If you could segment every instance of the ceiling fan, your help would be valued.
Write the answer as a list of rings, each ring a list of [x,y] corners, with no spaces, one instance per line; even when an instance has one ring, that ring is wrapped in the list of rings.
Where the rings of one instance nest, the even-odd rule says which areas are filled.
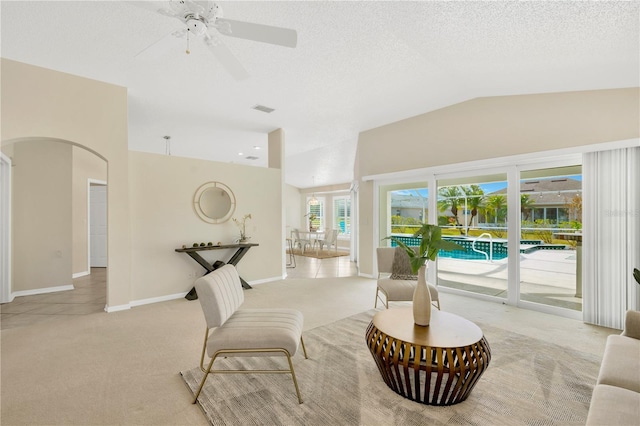
[[[228,36],[288,47],[295,48],[297,43],[297,34],[296,30],[223,18],[222,8],[212,0],[199,1],[195,0],[169,0],[168,7],[157,10],[160,14],[178,19],[185,24],[185,28],[172,34],[177,36],[188,35],[202,37],[205,44],[230,74],[237,80],[247,79],[249,75],[243,66],[226,46],[222,42],[217,33]]]

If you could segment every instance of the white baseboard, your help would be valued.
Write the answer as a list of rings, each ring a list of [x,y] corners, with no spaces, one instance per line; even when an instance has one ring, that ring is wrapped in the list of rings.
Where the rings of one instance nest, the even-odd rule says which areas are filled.
[[[270,282],[282,280],[284,278],[280,276],[277,277],[274,277],[260,280],[248,281],[247,283],[252,286],[257,285],[258,285]]]
[[[90,275],[90,271],[83,271],[85,272],[80,272],[72,274],[72,279],[73,279],[85,276]]]
[[[377,278],[374,275],[370,274],[358,273],[359,278],[360,277],[363,277],[373,279]]]
[[[113,306],[105,306],[105,311],[109,313],[121,311],[130,309],[133,307],[162,302],[183,298],[187,295],[188,292],[178,293],[169,295],[151,298],[136,300],[130,302],[129,304]],[[257,285],[269,282],[281,280],[281,277],[275,277],[266,279],[247,282],[251,285]]]
[[[127,310],[131,309],[131,305],[130,304],[127,304],[123,305],[111,306],[105,305],[105,312],[110,313]]]
[[[67,285],[63,286],[60,286],[44,288],[28,290],[16,291],[12,293],[11,297],[13,298],[23,296],[51,293],[63,291],[73,290],[74,289],[73,285]]]
[[[134,307],[139,306],[167,301],[172,300],[179,299],[185,297],[188,292],[180,293],[152,298],[136,300],[130,302],[130,306]]]

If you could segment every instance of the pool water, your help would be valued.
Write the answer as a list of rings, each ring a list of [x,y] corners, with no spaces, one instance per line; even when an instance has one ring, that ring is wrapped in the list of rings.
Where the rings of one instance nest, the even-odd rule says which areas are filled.
[[[466,260],[487,260],[490,250],[490,244],[493,244],[493,260],[499,260],[507,258],[508,254],[506,244],[506,240],[500,239],[494,239],[492,243],[488,239],[479,240],[475,240],[475,249],[482,253],[472,250],[474,239],[461,237],[444,238],[444,239],[455,242],[465,248],[466,251],[459,250],[449,251],[445,251],[441,250],[438,255],[439,257]],[[398,239],[410,246],[417,246],[421,243],[419,238],[399,236]],[[393,247],[397,246],[395,242],[391,242]],[[486,257],[483,253],[487,254]]]
[[[486,260],[489,254],[488,250],[486,251],[487,255],[473,251],[462,251],[458,250],[450,251],[445,251],[441,250],[438,255],[439,257],[444,258],[451,258],[465,260]],[[509,255],[506,253],[496,253],[494,250],[493,256],[493,260],[500,260],[505,258]],[[475,248],[479,250],[485,252],[483,249]]]

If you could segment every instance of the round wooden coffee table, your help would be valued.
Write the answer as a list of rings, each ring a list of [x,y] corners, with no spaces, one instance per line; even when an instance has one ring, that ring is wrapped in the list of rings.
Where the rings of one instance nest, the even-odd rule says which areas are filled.
[[[397,393],[409,399],[429,405],[452,405],[465,400],[488,365],[491,358],[490,347],[480,328],[470,321],[456,315],[438,310],[432,310],[430,324],[426,327],[414,325],[412,308],[387,309],[377,313],[367,328],[366,337],[367,344],[385,383]]]

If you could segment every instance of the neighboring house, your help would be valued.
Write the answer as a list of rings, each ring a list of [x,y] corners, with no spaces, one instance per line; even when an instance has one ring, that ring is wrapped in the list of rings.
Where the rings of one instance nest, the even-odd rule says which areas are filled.
[[[413,218],[422,221],[426,215],[427,205],[427,198],[411,194],[401,194],[393,192],[391,198],[391,212],[392,216],[400,216],[404,218]]]
[[[520,191],[521,195],[527,195],[531,205],[522,209],[520,220],[534,222],[538,220],[547,220],[553,224],[575,220],[581,221],[581,210],[582,182],[578,180],[568,177],[559,177],[559,178],[527,180],[521,182]],[[507,190],[506,188],[485,195],[489,196],[502,194],[506,196]]]
[[[548,220],[552,223],[558,223],[581,219],[581,214],[576,211],[576,207],[581,207],[582,183],[578,180],[568,177],[560,177],[556,178],[527,180],[521,182],[520,194],[529,196],[530,204],[522,209],[521,220],[525,221]],[[412,194],[405,194],[398,191],[391,194],[391,215],[416,219],[422,222],[427,210],[427,198]],[[494,223],[495,216],[480,207],[478,215],[474,220],[473,226],[480,226],[484,223]],[[484,194],[485,198],[495,195],[506,195],[506,188]],[[465,216],[464,203],[461,201],[458,213],[459,219]],[[450,217],[451,212],[447,211],[438,214]],[[465,215],[472,214],[468,208]],[[505,217],[501,217],[502,222]]]

